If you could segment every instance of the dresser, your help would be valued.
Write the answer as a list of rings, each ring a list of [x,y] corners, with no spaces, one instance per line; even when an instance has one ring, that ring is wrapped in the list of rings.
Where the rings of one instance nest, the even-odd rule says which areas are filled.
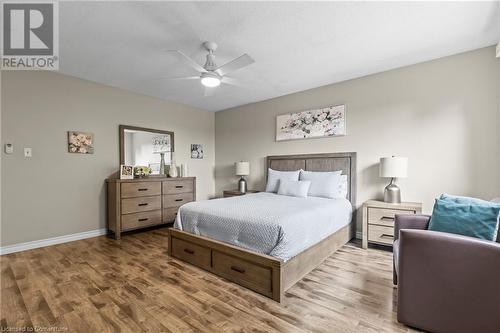
[[[107,179],[107,206],[108,214],[107,218],[108,230],[113,232],[115,239],[120,239],[122,232],[170,223],[174,221],[179,207],[184,204],[195,200],[196,186],[196,177],[177,178],[151,177],[149,178],[124,180],[118,179]]]
[[[363,214],[362,246],[365,250],[368,246],[368,243],[373,243],[381,245],[392,246],[394,239],[394,222],[396,214],[421,214],[422,204],[413,202],[405,202],[397,204],[374,200],[369,200],[364,203],[362,208]]]

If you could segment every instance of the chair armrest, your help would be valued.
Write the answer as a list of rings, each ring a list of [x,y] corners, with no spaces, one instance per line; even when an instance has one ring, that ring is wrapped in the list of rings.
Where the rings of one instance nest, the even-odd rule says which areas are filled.
[[[395,217],[394,240],[397,240],[399,237],[399,231],[402,229],[414,229],[427,230],[428,226],[431,216],[429,215],[425,215],[403,214],[396,214]]]
[[[494,242],[463,236],[433,231],[413,230],[401,230],[399,244],[398,307],[398,320],[403,323],[429,331],[438,332],[498,332],[500,327],[500,295],[497,282],[500,281],[500,244]]]

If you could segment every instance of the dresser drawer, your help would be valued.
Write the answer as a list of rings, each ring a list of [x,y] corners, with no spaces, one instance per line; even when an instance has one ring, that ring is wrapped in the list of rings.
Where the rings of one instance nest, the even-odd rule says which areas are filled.
[[[139,228],[145,227],[162,223],[161,210],[152,211],[144,212],[122,215],[121,219],[122,227],[121,225],[122,231],[124,231]]]
[[[184,204],[193,201],[193,194],[192,192],[190,193],[169,194],[163,196],[163,208],[172,208],[179,207]]]
[[[163,211],[163,223],[170,223],[175,221],[178,211],[178,207],[173,207],[175,208],[164,208]]]
[[[139,197],[146,196],[161,195],[161,182],[135,182],[133,183],[121,183],[121,197],[124,198]]]
[[[267,295],[271,295],[272,293],[271,279],[272,273],[270,268],[263,267],[253,263],[224,254],[213,249],[212,254],[212,266],[215,273],[223,277],[260,293]]]
[[[126,214],[147,211],[156,210],[161,209],[161,196],[148,196],[150,197],[127,198],[121,200],[121,213]]]
[[[389,245],[392,245],[394,241],[394,228],[390,227],[374,225],[369,225],[368,228],[368,241],[373,242]]]
[[[181,259],[189,263],[207,270],[210,270],[211,262],[211,249],[207,248],[185,241],[176,238],[172,238],[172,255],[177,258]]]
[[[194,188],[193,187],[193,180],[188,179],[190,180],[175,180],[163,181],[163,194],[169,194],[186,193],[193,192]]]
[[[368,208],[368,224],[374,224],[383,226],[394,227],[395,214],[414,214],[417,213],[413,210],[401,210],[397,209],[377,208]]]

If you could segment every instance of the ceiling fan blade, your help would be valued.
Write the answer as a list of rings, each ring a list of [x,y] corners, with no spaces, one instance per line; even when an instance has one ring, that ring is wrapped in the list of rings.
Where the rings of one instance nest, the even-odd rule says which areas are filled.
[[[200,77],[198,76],[194,76],[184,77],[186,76],[180,77],[170,77],[166,76],[164,77],[160,77],[149,79],[146,80],[191,80],[200,79]]]
[[[177,59],[181,60],[182,61],[197,71],[201,73],[206,72],[206,70],[199,64],[191,58],[186,55],[180,51],[178,50],[168,50],[166,51],[177,57]]]
[[[210,97],[214,95],[215,95],[215,94],[217,87],[204,87],[204,96],[206,97]]]
[[[222,78],[221,82],[227,84],[231,85],[236,86],[242,87],[243,86],[241,82],[240,81],[233,78],[231,78],[226,76]]]
[[[255,62],[248,54],[243,54],[243,55],[219,67],[216,71],[219,75],[224,75],[242,68]]]

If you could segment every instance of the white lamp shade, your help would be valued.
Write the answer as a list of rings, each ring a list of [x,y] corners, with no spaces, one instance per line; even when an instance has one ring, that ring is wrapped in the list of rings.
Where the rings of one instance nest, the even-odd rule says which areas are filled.
[[[393,178],[402,178],[407,177],[407,172],[408,158],[404,157],[396,157],[385,157],[380,159],[380,167],[379,171],[380,173],[380,177]]]
[[[250,168],[249,163],[250,162],[245,161],[235,162],[236,170],[236,175],[239,176],[244,176],[249,175]]]

